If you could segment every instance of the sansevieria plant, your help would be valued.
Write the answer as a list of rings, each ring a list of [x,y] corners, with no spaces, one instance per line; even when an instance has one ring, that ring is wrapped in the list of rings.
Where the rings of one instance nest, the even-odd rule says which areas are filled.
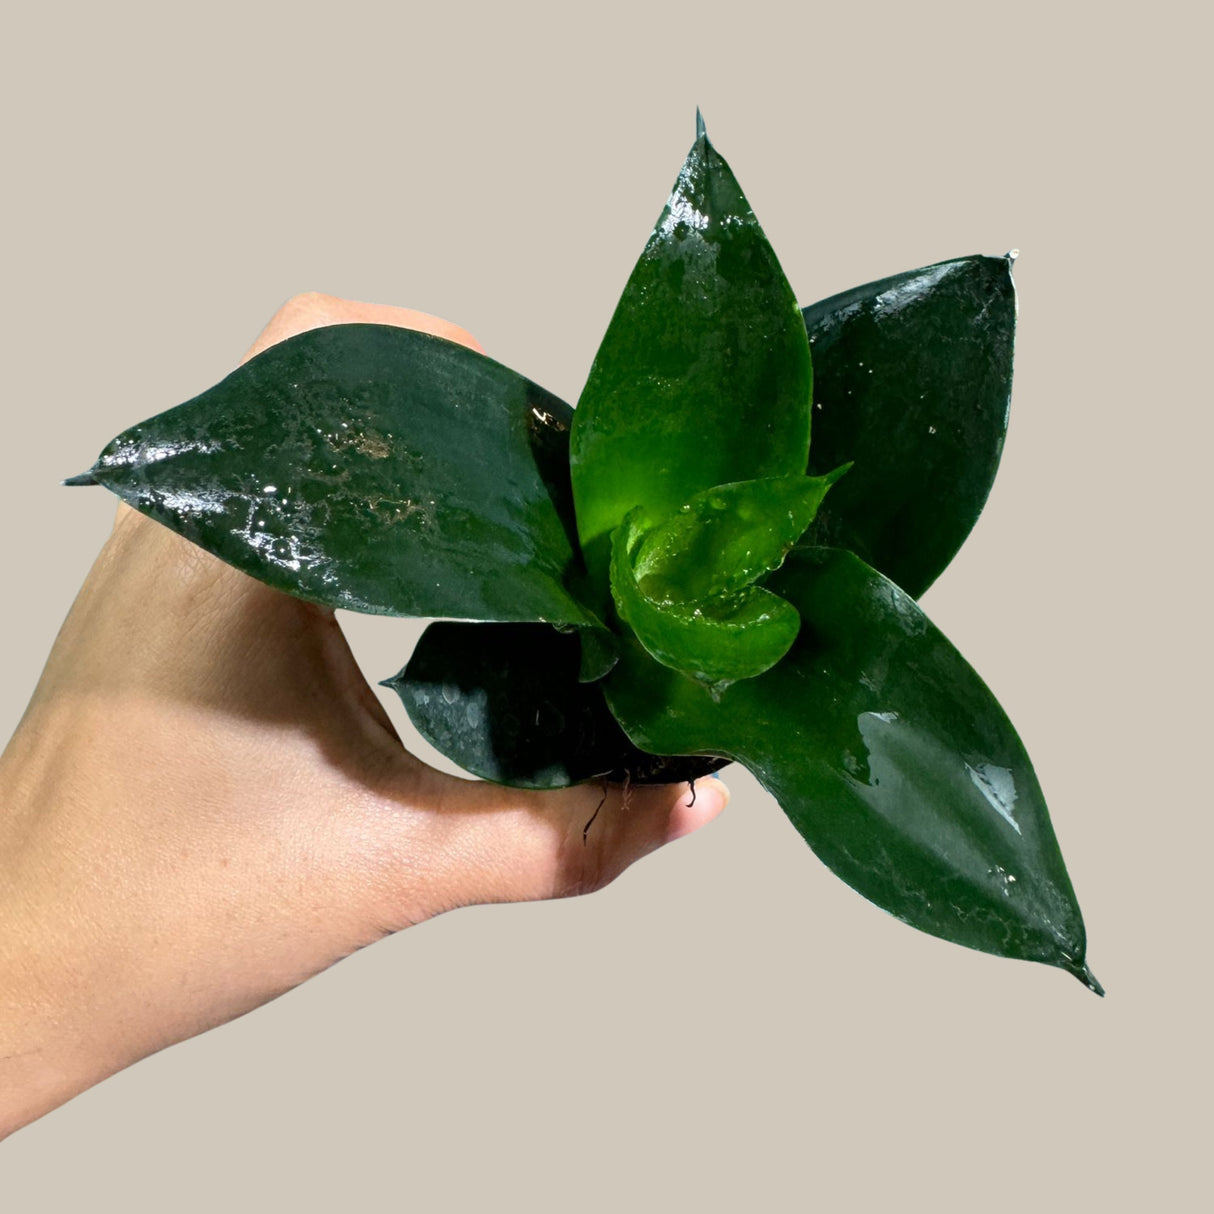
[[[695,779],[732,760],[749,767],[821,859],[858,892],[913,926],[979,950],[1061,966],[1101,992],[1085,961],[1085,929],[1031,763],[997,700],[916,603],[963,543],[987,497],[1006,434],[1016,307],[1010,257],[962,257],[869,284],[802,309],[732,172],[698,123],[697,137],[602,341],[576,410],[495,360],[431,334],[359,323],[309,331],[264,351],[208,391],[117,436],[76,484],[97,484],[248,574],[307,601],[358,611],[435,618],[392,686],[423,736],[472,774],[507,784],[544,789],[596,778],[639,781]]]

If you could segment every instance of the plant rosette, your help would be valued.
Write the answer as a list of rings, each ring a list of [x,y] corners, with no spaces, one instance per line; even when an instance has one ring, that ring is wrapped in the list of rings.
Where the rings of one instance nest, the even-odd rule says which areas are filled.
[[[1016,307],[1010,257],[965,256],[869,284],[802,309],[730,168],[697,122],[697,137],[608,327],[576,409],[482,353],[425,333],[366,323],[313,329],[265,350],[208,391],[117,436],[76,484],[97,484],[239,569],[283,591],[332,608],[434,618],[392,686],[425,739],[472,774],[508,785],[551,789],[594,778],[690,781],[732,760],[749,767],[824,863],[864,896],[914,927],[975,949],[1060,966],[1101,992],[1086,963],[1082,919],[1028,755],[994,696],[915,602],[958,551],[987,498],[1007,431]]]

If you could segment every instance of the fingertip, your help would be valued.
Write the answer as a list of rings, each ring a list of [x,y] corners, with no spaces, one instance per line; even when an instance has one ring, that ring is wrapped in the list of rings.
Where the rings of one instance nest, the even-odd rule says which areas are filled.
[[[712,776],[694,781],[677,800],[668,818],[666,842],[672,842],[698,830],[713,820],[725,809],[730,797],[730,790],[719,777]]]

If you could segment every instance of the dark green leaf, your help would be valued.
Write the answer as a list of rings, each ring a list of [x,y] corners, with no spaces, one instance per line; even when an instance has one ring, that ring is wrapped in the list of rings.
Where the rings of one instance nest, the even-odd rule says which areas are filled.
[[[576,550],[568,469],[569,406],[511,370],[465,347],[427,334],[389,326],[357,324],[315,329],[273,346],[205,393],[122,434],[107,447],[90,474],[132,505],[247,573],[291,594],[326,605],[373,613],[593,624],[577,593],[583,570]]]
[[[559,788],[597,776],[648,783],[694,779],[720,766],[720,760],[661,758],[640,752],[630,744],[604,703],[601,685],[579,682],[579,636],[532,624],[476,624],[440,622],[428,626],[404,671],[384,683],[398,693],[417,729],[433,746],[470,772],[491,781],[527,788]]]
[[[579,673],[579,682],[593,682],[605,677],[618,661],[619,652],[615,637],[605,628],[586,628],[578,630],[581,640],[581,651]]]
[[[591,574],[605,587],[609,563],[609,536],[631,508],[641,505],[656,519],[673,512],[701,491],[730,481],[804,473],[808,446],[811,375],[807,339],[801,315],[774,254],[727,164],[702,133],[691,149],[667,205],[629,281],[598,352],[572,423],[571,458],[579,533]]]
[[[918,598],[946,566],[969,533],[988,496],[1003,446],[1011,389],[1016,303],[1009,257],[965,257],[884,279],[830,298],[803,310],[814,361],[814,438],[809,471],[823,472],[846,461],[855,461],[854,471],[829,495],[805,542],[849,548]]]
[[[847,471],[847,465],[821,477],[792,476],[744,481],[720,485],[696,495],[676,513],[659,522],[643,536],[635,555],[634,565],[638,584],[647,597],[659,602],[687,602],[742,589],[781,564],[785,556],[812,521],[827,490]]]
[[[1061,966],[1098,989],[1086,968],[1084,927],[1033,769],[1015,732],[989,690],[907,594],[848,552],[824,549],[794,550],[770,584],[802,613],[802,631],[786,658],[766,674],[732,685],[716,701],[697,683],[655,663],[632,643],[605,684],[609,704],[635,743],[648,749],[723,754],[746,764],[778,801],[821,859],[863,895],[921,930],[982,950]]]

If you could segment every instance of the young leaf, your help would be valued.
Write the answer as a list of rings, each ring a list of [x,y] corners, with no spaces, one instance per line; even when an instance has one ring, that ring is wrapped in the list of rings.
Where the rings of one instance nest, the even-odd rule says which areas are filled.
[[[737,480],[804,473],[808,448],[811,370],[804,322],[782,270],[729,167],[701,132],[689,153],[670,198],[629,281],[598,352],[575,413],[571,439],[571,464],[579,534],[589,569],[599,585],[606,585],[611,533],[635,505],[657,518],[673,512],[702,490]]]
[[[1010,257],[964,257],[867,284],[803,309],[814,361],[814,441],[808,468],[819,473],[850,459],[856,467],[821,510],[805,542],[851,549],[917,599],[944,569],[971,530],[987,498],[1004,444],[1011,388],[1016,304]]]
[[[595,624],[577,593],[584,572],[576,548],[567,457],[570,407],[494,360],[439,337],[390,326],[353,324],[311,330],[269,348],[205,393],[122,434],[110,443],[89,475],[134,506],[231,564],[277,588],[323,605],[384,614]]]
[[[529,788],[560,788],[598,776],[644,783],[691,780],[723,765],[721,760],[653,756],[637,750],[626,737],[604,703],[601,685],[579,682],[579,637],[537,624],[477,624],[438,622],[427,627],[405,669],[384,684],[397,692],[419,732],[442,753],[473,774],[495,782]]]
[[[639,511],[633,511],[613,535],[610,586],[619,615],[653,658],[706,684],[716,693],[735,680],[750,678],[767,670],[784,655],[795,639],[800,623],[796,609],[769,591],[755,585],[691,602],[681,600],[657,602],[647,596],[638,583],[633,557],[644,535],[638,524]]]
[[[715,701],[701,685],[652,661],[632,642],[604,685],[609,705],[635,744],[647,749],[722,754],[746,764],[773,795],[820,858],[863,895],[913,926],[972,948],[1057,965],[1099,990],[1086,965],[1083,923],[1032,766],[1010,723],[984,684],[905,592],[850,553],[827,549],[794,550],[770,584],[802,613],[800,637],[783,661],[758,678],[735,683]]]
[[[698,495],[673,514],[646,529],[643,509],[634,509],[613,535],[611,588],[617,610],[653,658],[700,680],[718,691],[736,679],[750,678],[768,669],[786,653],[799,628],[799,616],[790,604],[752,582],[777,567],[810,522],[828,488],[846,471],[846,466],[818,479],[802,476],[766,478],[717,486]]]
[[[795,476],[766,478],[720,485],[696,495],[677,512],[658,523],[643,536],[634,559],[637,581],[647,597],[661,602],[692,601],[741,589],[777,567],[813,519],[827,491],[848,470],[846,465],[820,477]]]

